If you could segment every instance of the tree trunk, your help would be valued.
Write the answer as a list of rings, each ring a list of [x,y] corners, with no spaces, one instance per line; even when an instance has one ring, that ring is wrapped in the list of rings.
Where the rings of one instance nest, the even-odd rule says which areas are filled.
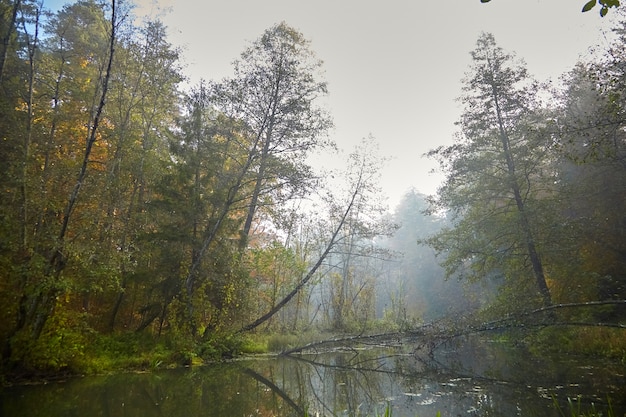
[[[263,183],[273,133],[278,103],[278,96],[280,85],[280,78],[278,78],[275,83],[271,106],[270,113],[266,115],[264,122],[257,134],[257,143],[263,136],[264,130],[265,136],[256,181],[242,232],[240,243],[240,252],[246,248],[254,216],[258,207],[258,201]],[[266,123],[268,129],[265,131]]]
[[[499,132],[504,154],[506,159],[508,178],[517,208],[521,226],[530,260],[532,265],[534,275],[537,286],[542,298],[544,307],[552,304],[551,296],[546,281],[542,262],[536,248],[525,205],[516,176],[516,168],[510,148],[510,141],[503,122],[496,86],[492,84],[492,91],[494,99],[497,116]]]

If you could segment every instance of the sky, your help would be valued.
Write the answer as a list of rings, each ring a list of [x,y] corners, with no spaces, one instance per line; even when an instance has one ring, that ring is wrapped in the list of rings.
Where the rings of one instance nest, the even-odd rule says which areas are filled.
[[[330,135],[342,150],[351,151],[362,138],[371,135],[379,142],[381,155],[391,158],[382,169],[381,185],[392,210],[410,188],[431,195],[443,179],[443,175],[429,173],[437,165],[423,156],[425,152],[438,146],[452,143],[461,108],[455,100],[461,93],[461,81],[470,63],[470,55],[481,32],[491,32],[502,48],[525,60],[530,74],[541,80],[555,80],[570,69],[591,46],[608,44],[604,35],[610,31],[615,13],[600,18],[597,8],[587,13],[580,13],[586,0],[496,0],[483,4],[478,0],[436,1],[411,0],[226,0],[137,0],[137,15],[159,16],[169,28],[170,43],[182,48],[186,74],[193,85],[201,79],[218,80],[232,75],[232,63],[247,46],[273,25],[283,21],[300,31],[311,43],[311,48],[323,62],[329,93],[325,105],[333,116],[335,127]],[[64,1],[48,0],[45,6],[52,7]],[[320,164],[331,163],[324,158]]]

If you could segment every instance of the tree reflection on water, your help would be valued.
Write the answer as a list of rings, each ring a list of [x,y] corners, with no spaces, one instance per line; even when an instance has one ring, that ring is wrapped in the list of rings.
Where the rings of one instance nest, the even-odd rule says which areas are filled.
[[[122,416],[270,416],[281,417],[302,416],[306,409],[311,416],[366,416],[381,415],[387,405],[392,407],[394,416],[465,415],[514,416],[555,416],[562,415],[555,409],[553,396],[566,405],[568,398],[581,397],[582,405],[594,402],[597,411],[603,409],[609,395],[615,415],[621,415],[626,410],[623,365],[603,366],[562,358],[558,361],[540,360],[499,343],[475,343],[475,338],[440,350],[438,357],[424,358],[401,347],[381,349],[340,349],[329,352],[288,357],[263,357],[194,368],[167,370],[150,373],[77,378],[55,383],[6,388],[0,394],[2,416],[101,416],[105,417]]]

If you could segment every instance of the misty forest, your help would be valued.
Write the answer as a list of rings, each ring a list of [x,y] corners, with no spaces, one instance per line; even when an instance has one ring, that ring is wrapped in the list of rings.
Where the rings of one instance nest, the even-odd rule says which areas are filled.
[[[328,92],[321,62],[305,35],[284,21],[269,28],[242,49],[229,77],[187,85],[180,51],[168,42],[167,29],[160,20],[135,20],[130,3],[79,0],[53,12],[35,0],[1,0],[0,5],[0,295],[0,337],[3,382],[47,375],[87,374],[175,365],[194,365],[257,352],[302,352],[340,339],[346,344],[405,337],[429,356],[445,343],[480,332],[531,347],[536,356],[570,353],[625,363],[626,355],[626,20],[618,9],[612,42],[566,72],[557,83],[540,83],[527,71],[523,58],[504,48],[487,32],[477,38],[459,95],[462,111],[453,139],[422,156],[435,160],[446,177],[434,196],[409,189],[397,207],[387,207],[378,179],[386,161],[377,148],[379,138],[365,137],[347,156],[340,169],[322,170],[310,161],[338,151],[332,120],[322,103]]]

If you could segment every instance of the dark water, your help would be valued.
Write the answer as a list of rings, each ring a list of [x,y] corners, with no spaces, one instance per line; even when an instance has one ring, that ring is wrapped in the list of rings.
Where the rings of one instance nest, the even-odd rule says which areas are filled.
[[[434,416],[439,412],[444,416],[550,416],[573,415],[566,406],[568,396],[583,410],[589,410],[593,401],[596,411],[607,411],[607,397],[611,399],[614,416],[626,415],[626,385],[624,363],[602,364],[587,362],[577,358],[542,360],[529,356],[522,351],[494,343],[465,341],[459,345],[441,349],[435,358],[420,359],[407,348],[383,349],[372,348],[306,355],[299,358],[258,358],[202,367],[158,371],[150,373],[77,378],[49,384],[11,387],[0,391],[0,416],[30,417],[93,416],[115,417],[192,416],[302,416],[306,407],[310,416],[366,416],[381,415],[387,404],[391,405],[394,417]],[[565,408],[562,415],[554,405],[555,399]]]

